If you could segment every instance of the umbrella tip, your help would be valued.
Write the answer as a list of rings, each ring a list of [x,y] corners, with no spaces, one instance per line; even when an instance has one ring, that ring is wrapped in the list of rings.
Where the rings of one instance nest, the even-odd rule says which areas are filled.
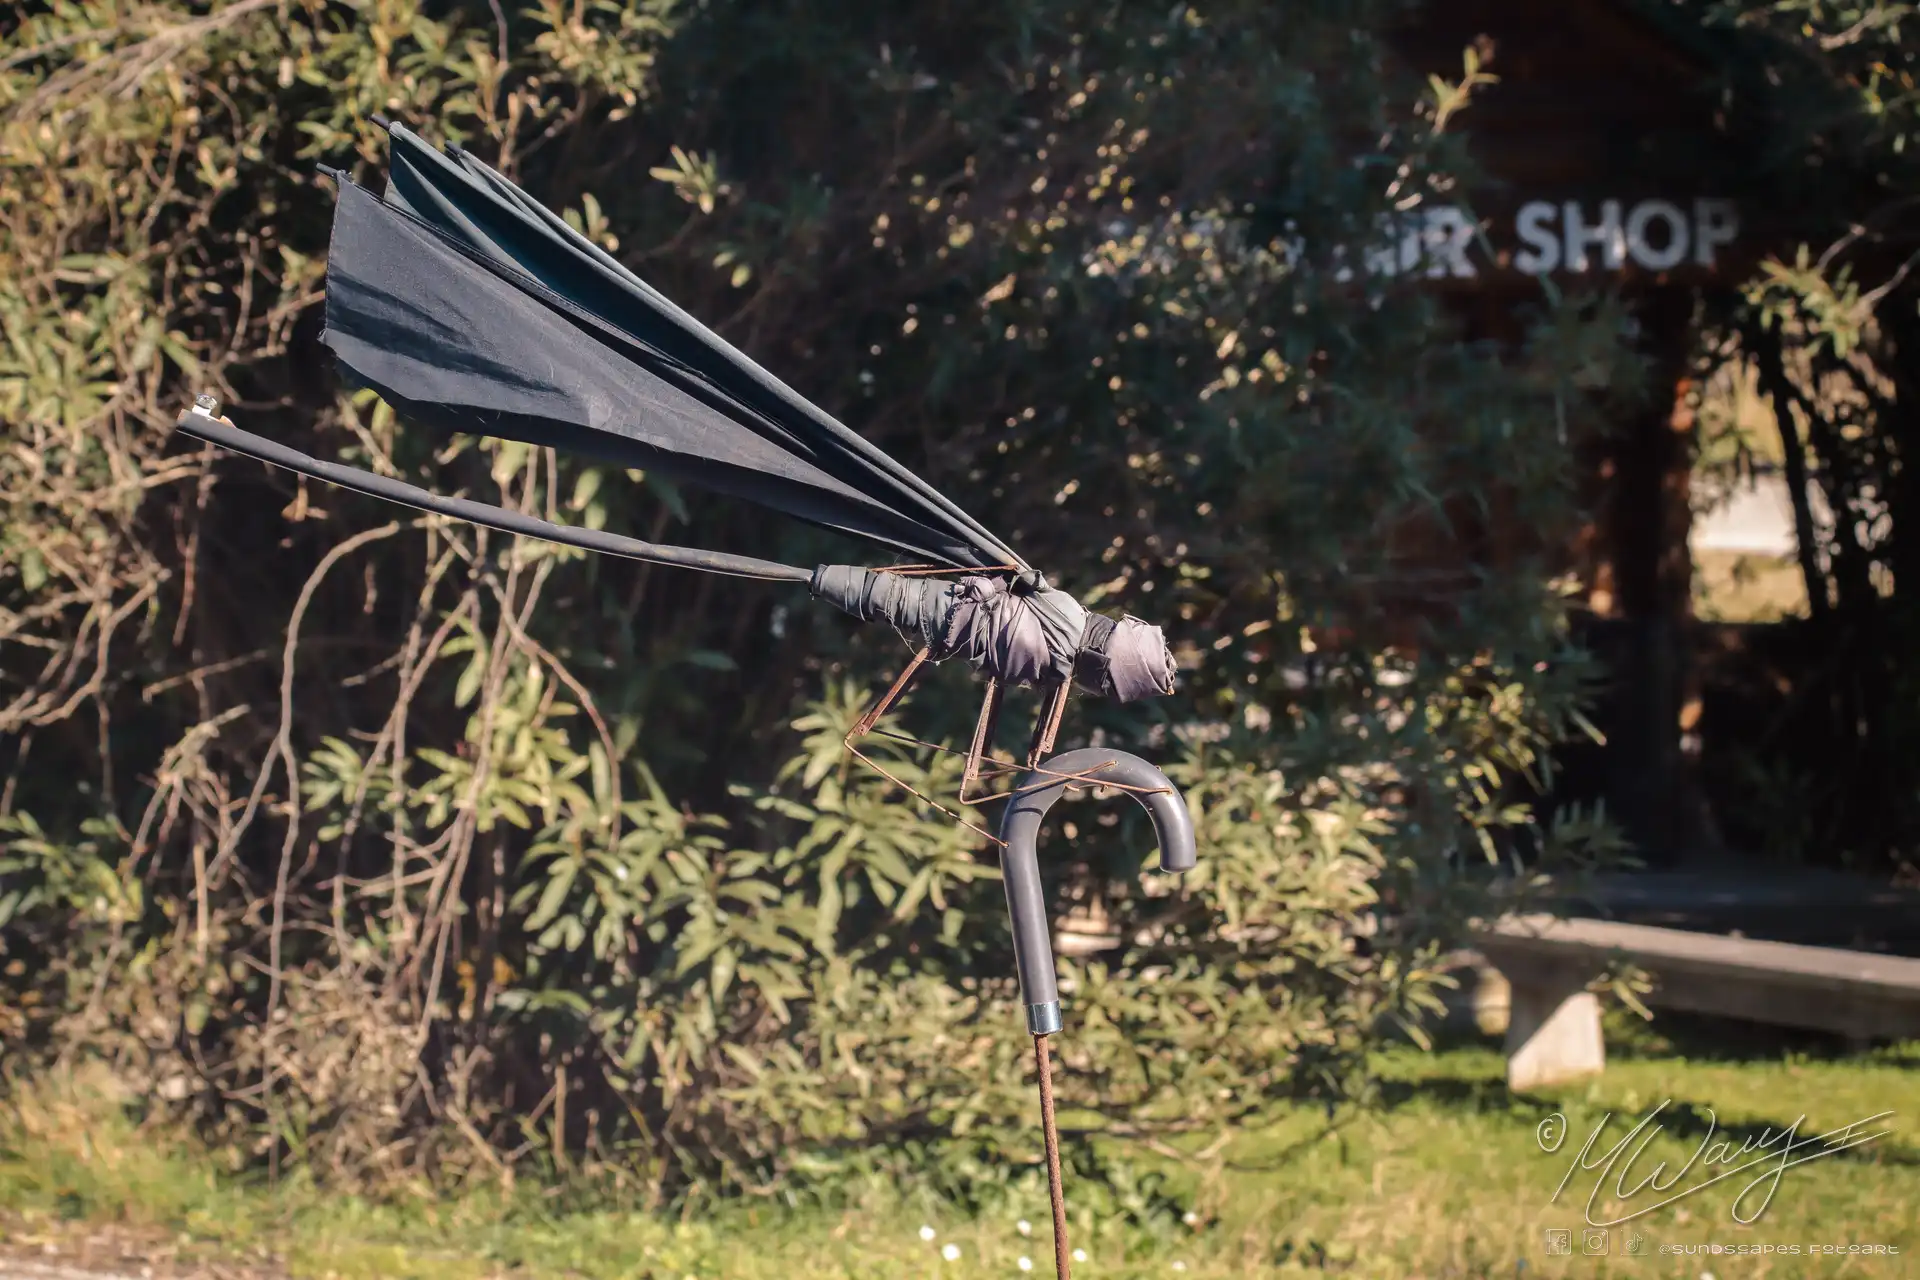
[[[371,121],[377,126],[385,130],[391,131],[393,124],[386,116],[377,113],[370,114]]]
[[[317,174],[333,180],[337,183],[345,181],[345,176],[342,170],[325,164],[319,164],[315,166]]]

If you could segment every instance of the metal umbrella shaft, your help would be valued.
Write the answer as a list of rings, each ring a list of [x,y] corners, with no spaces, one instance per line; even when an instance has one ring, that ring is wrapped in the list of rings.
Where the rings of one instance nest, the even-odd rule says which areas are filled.
[[[1021,779],[1001,825],[1003,871],[1028,1030],[1033,1037],[1053,1225],[1057,1280],[1070,1280],[1069,1251],[1048,1038],[1062,1028],[1062,1017],[1046,907],[1037,864],[1037,838],[1046,814],[1069,788],[1110,787],[1129,793],[1148,810],[1156,831],[1162,873],[1180,873],[1197,865],[1197,848],[1191,815],[1180,793],[1160,769],[1130,753],[1093,748],[1067,752],[1041,763]]]

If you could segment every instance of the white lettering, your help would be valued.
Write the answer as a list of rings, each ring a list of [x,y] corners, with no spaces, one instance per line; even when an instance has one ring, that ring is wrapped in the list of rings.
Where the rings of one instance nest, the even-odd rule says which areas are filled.
[[[1668,201],[1656,199],[1642,202],[1633,207],[1626,224],[1626,244],[1633,261],[1647,271],[1665,271],[1677,265],[1686,257],[1689,246],[1689,228],[1685,215],[1677,206]],[[1656,248],[1648,233],[1655,221],[1665,222],[1664,245]]]
[[[1517,269],[1529,275],[1539,275],[1551,272],[1559,265],[1561,256],[1560,240],[1548,229],[1559,213],[1554,205],[1544,201],[1533,201],[1522,206],[1517,215],[1517,234],[1529,248],[1515,255],[1514,263]]]
[[[1566,267],[1570,272],[1583,273],[1588,270],[1589,262],[1586,250],[1589,245],[1600,246],[1602,269],[1608,271],[1618,270],[1625,262],[1626,245],[1621,222],[1621,206],[1618,200],[1602,201],[1600,224],[1591,227],[1586,224],[1580,205],[1572,201],[1566,202],[1563,209]]]
[[[1687,263],[1713,269],[1719,251],[1739,239],[1740,211],[1730,199],[1693,199],[1690,212],[1679,200],[1652,198],[1634,202],[1623,217],[1623,200],[1599,200],[1596,207],[1576,201],[1533,200],[1519,206],[1512,225],[1518,242],[1510,260],[1513,270],[1536,277],[1560,271],[1617,273],[1629,264],[1651,273],[1668,272]],[[1430,279],[1474,279],[1482,274],[1475,245],[1485,246],[1481,225],[1464,206],[1430,207],[1380,215],[1364,245],[1335,246],[1331,252],[1334,279],[1345,284],[1364,274],[1378,279],[1418,275]],[[1304,262],[1307,247],[1291,225],[1284,240],[1276,238],[1271,247],[1296,266]]]
[[[1349,283],[1354,279],[1354,272],[1349,262],[1348,248],[1345,244],[1334,245],[1332,252],[1332,260],[1335,265],[1333,277],[1336,283],[1344,284]]]
[[[1400,271],[1402,258],[1407,257],[1404,234],[1392,215],[1382,215],[1376,221],[1375,238],[1365,254],[1365,268],[1371,275],[1392,277]],[[1406,264],[1412,266],[1412,258]]]
[[[1427,276],[1437,278],[1450,275],[1455,278],[1475,278],[1478,272],[1466,256],[1476,229],[1462,210],[1456,207],[1442,207],[1429,210],[1426,216],[1424,236],[1429,255]]]
[[[1398,268],[1401,273],[1415,272],[1419,267],[1423,259],[1424,216],[1402,218],[1397,224],[1398,236]]]
[[[1694,239],[1694,263],[1711,268],[1715,263],[1715,250],[1734,241],[1738,234],[1739,224],[1737,209],[1730,200],[1704,198],[1694,201],[1695,234]]]

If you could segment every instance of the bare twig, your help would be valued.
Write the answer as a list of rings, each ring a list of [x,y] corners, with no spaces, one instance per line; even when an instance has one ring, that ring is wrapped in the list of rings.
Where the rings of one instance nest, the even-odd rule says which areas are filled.
[[[288,794],[286,831],[277,868],[269,940],[269,992],[266,1015],[267,1036],[270,1042],[275,1032],[274,1016],[282,986],[281,943],[285,920],[285,902],[293,849],[300,829],[299,772],[291,741],[295,661],[300,627],[316,589],[334,564],[360,547],[396,534],[408,525],[394,522],[350,537],[329,551],[307,580],[290,616],[283,662],[281,693],[281,717],[275,745],[285,771]],[[263,767],[262,778],[271,772]],[[260,791],[256,783],[256,802]]]
[[[150,72],[165,64],[178,50],[204,41],[220,30],[249,15],[276,6],[281,0],[238,0],[205,16],[156,28],[141,39],[89,61],[69,65],[50,77],[9,114],[15,119],[30,119],[54,101],[76,96],[117,71],[118,75],[98,96],[111,96],[131,89]],[[105,29],[110,35],[126,32],[127,26]]]
[[[322,560],[305,583],[289,620],[287,636],[282,655],[281,718],[272,749],[256,774],[254,785],[240,819],[223,839],[210,871],[216,878],[233,857],[236,846],[251,824],[273,773],[272,762],[276,759],[291,759],[290,740],[292,717],[292,680],[300,624],[320,582],[338,561],[364,545],[396,534],[408,525],[399,521],[358,533],[334,547]]]

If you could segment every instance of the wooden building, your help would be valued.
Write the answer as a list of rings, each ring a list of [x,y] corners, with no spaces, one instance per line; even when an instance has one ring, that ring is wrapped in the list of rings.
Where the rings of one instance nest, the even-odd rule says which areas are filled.
[[[1421,269],[1458,311],[1470,336],[1518,342],[1521,308],[1542,298],[1544,277],[1564,292],[1612,286],[1629,298],[1654,381],[1652,401],[1625,413],[1616,433],[1588,459],[1590,525],[1568,559],[1587,587],[1579,622],[1586,642],[1607,664],[1612,678],[1596,717],[1607,736],[1606,746],[1565,752],[1563,800],[1604,800],[1655,866],[1684,860],[1713,838],[1684,746],[1700,705],[1693,694],[1689,477],[1692,466],[1689,370],[1697,339],[1694,320],[1704,291],[1736,287],[1783,234],[1765,215],[1727,198],[1740,157],[1712,96],[1713,67],[1622,0],[1431,0],[1392,41],[1396,54],[1418,72],[1459,81],[1466,49],[1475,48],[1494,82],[1479,89],[1456,121],[1481,172],[1457,210],[1433,209],[1423,214]],[[1420,251],[1409,239],[1409,266]]]

